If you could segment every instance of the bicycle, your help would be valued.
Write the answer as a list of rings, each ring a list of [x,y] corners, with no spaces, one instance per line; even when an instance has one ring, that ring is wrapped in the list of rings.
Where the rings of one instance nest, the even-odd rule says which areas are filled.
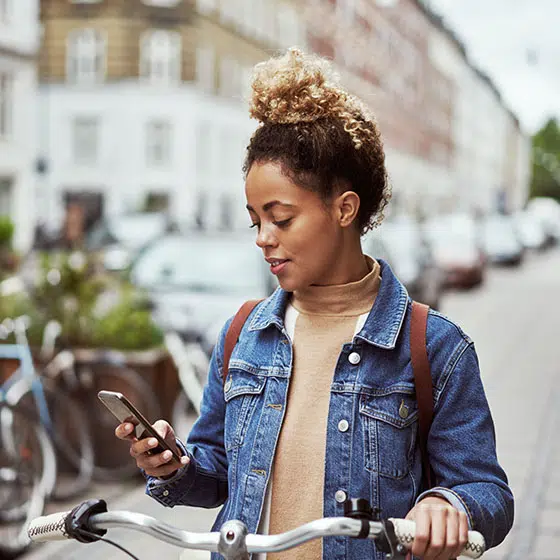
[[[50,439],[44,427],[23,411],[0,399],[0,558],[5,559],[15,557],[26,549],[30,543],[26,530],[30,521],[43,513],[48,498],[55,484],[56,476],[56,463],[55,452]]]
[[[404,559],[414,540],[415,525],[413,521],[398,519],[378,520],[366,499],[350,499],[345,502],[345,517],[325,518],[313,521],[285,533],[274,535],[249,534],[246,524],[236,519],[224,523],[219,532],[196,533],[184,531],[145,515],[126,511],[108,512],[105,500],[91,500],[81,503],[69,512],[62,512],[39,518],[31,522],[28,533],[31,540],[37,542],[71,539],[86,543],[102,540],[117,547],[134,559],[139,559],[118,544],[103,538],[109,528],[125,528],[143,532],[161,540],[185,549],[200,550],[220,553],[225,560],[248,560],[250,553],[277,552],[293,548],[312,539],[337,536],[373,539],[377,549],[386,554],[386,559]],[[485,551],[485,540],[479,532],[469,531],[468,540],[462,555],[472,558],[479,558]]]
[[[194,415],[198,416],[200,412],[200,406],[202,399],[204,381],[209,368],[210,360],[199,342],[191,341],[184,342],[180,335],[174,331],[167,331],[164,336],[165,346],[177,370],[181,389],[176,398],[172,410],[172,424],[181,431],[187,432],[190,418]]]
[[[92,442],[91,466],[93,479],[101,481],[118,481],[138,476],[139,471],[131,461],[127,447],[115,448],[114,441],[115,418],[98,402],[97,393],[101,390],[106,390],[122,392],[143,411],[148,418],[158,418],[160,414],[160,406],[150,386],[137,372],[126,365],[126,359],[123,353],[112,350],[90,352],[87,362],[80,363],[72,350],[61,350],[55,353],[55,342],[52,338],[58,330],[53,320],[45,329],[49,329],[49,340],[44,346],[43,358],[51,353],[51,359],[44,369],[43,374],[53,385],[72,397],[78,403],[86,419],[84,421],[88,428]],[[69,458],[76,468],[80,461],[76,455]]]
[[[7,403],[31,416],[44,427],[54,447],[56,456],[54,475],[49,472],[44,473],[49,481],[54,480],[53,485],[45,490],[47,496],[59,500],[66,500],[83,492],[91,482],[93,471],[93,446],[89,430],[88,420],[80,406],[66,393],[48,379],[37,374],[26,334],[29,323],[26,317],[20,317],[14,320],[6,319],[1,324],[0,338],[7,338],[11,333],[15,336],[16,344],[0,344],[0,358],[10,358],[19,361],[20,366],[0,387],[0,392]],[[44,463],[51,468],[53,461],[49,460]],[[0,423],[3,428],[6,423]]]

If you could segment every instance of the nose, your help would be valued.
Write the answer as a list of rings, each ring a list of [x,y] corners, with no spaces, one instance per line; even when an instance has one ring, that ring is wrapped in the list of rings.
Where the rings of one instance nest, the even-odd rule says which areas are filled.
[[[274,247],[277,245],[277,241],[270,229],[262,225],[257,235],[256,242],[257,246],[262,249],[269,247]]]

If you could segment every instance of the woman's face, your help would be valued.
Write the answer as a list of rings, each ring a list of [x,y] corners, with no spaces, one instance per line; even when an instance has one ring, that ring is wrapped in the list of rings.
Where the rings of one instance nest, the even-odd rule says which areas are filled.
[[[337,221],[335,207],[330,208],[317,194],[295,184],[281,172],[280,165],[273,163],[255,164],[251,168],[247,176],[245,188],[248,210],[253,224],[257,230],[257,245],[261,248],[273,274],[277,275],[280,286],[287,291],[291,292],[313,285],[328,285],[336,267],[336,258],[342,242],[342,229]]]

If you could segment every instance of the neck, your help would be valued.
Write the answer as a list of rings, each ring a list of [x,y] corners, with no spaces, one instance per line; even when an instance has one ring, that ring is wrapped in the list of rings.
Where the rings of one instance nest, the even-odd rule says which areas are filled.
[[[346,246],[341,247],[336,260],[336,263],[328,269],[320,281],[314,284],[318,286],[339,285],[356,282],[364,278],[370,271],[365,255],[363,254],[359,236],[353,237]]]

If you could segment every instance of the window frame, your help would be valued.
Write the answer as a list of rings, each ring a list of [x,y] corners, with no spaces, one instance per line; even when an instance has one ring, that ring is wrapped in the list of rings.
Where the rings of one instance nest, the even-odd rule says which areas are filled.
[[[100,144],[101,120],[99,116],[84,114],[73,115],[71,126],[72,124],[71,138],[72,160],[73,164],[81,166],[94,166],[99,162],[100,154]],[[80,132],[79,125],[84,125],[86,122],[90,128],[89,131],[85,126]],[[80,136],[87,132],[92,133],[91,139],[86,136]],[[88,154],[82,147],[87,146],[92,149]],[[85,138],[87,142],[81,142]]]
[[[106,31],[90,27],[72,29],[68,34],[66,41],[66,82],[77,85],[90,85],[102,83],[105,81],[107,70],[107,55],[108,39]],[[93,67],[84,71],[85,60]],[[88,47],[92,51],[88,53],[80,51],[87,51]],[[84,39],[92,39],[88,44]],[[79,41],[83,41],[82,45]]]
[[[172,85],[180,83],[182,79],[183,45],[182,37],[180,32],[156,28],[145,30],[140,39],[139,75],[146,83],[150,83],[156,85]],[[157,40],[164,37],[166,38],[165,45],[156,46]],[[167,54],[162,54],[166,50]],[[159,52],[155,49],[160,48]]]

